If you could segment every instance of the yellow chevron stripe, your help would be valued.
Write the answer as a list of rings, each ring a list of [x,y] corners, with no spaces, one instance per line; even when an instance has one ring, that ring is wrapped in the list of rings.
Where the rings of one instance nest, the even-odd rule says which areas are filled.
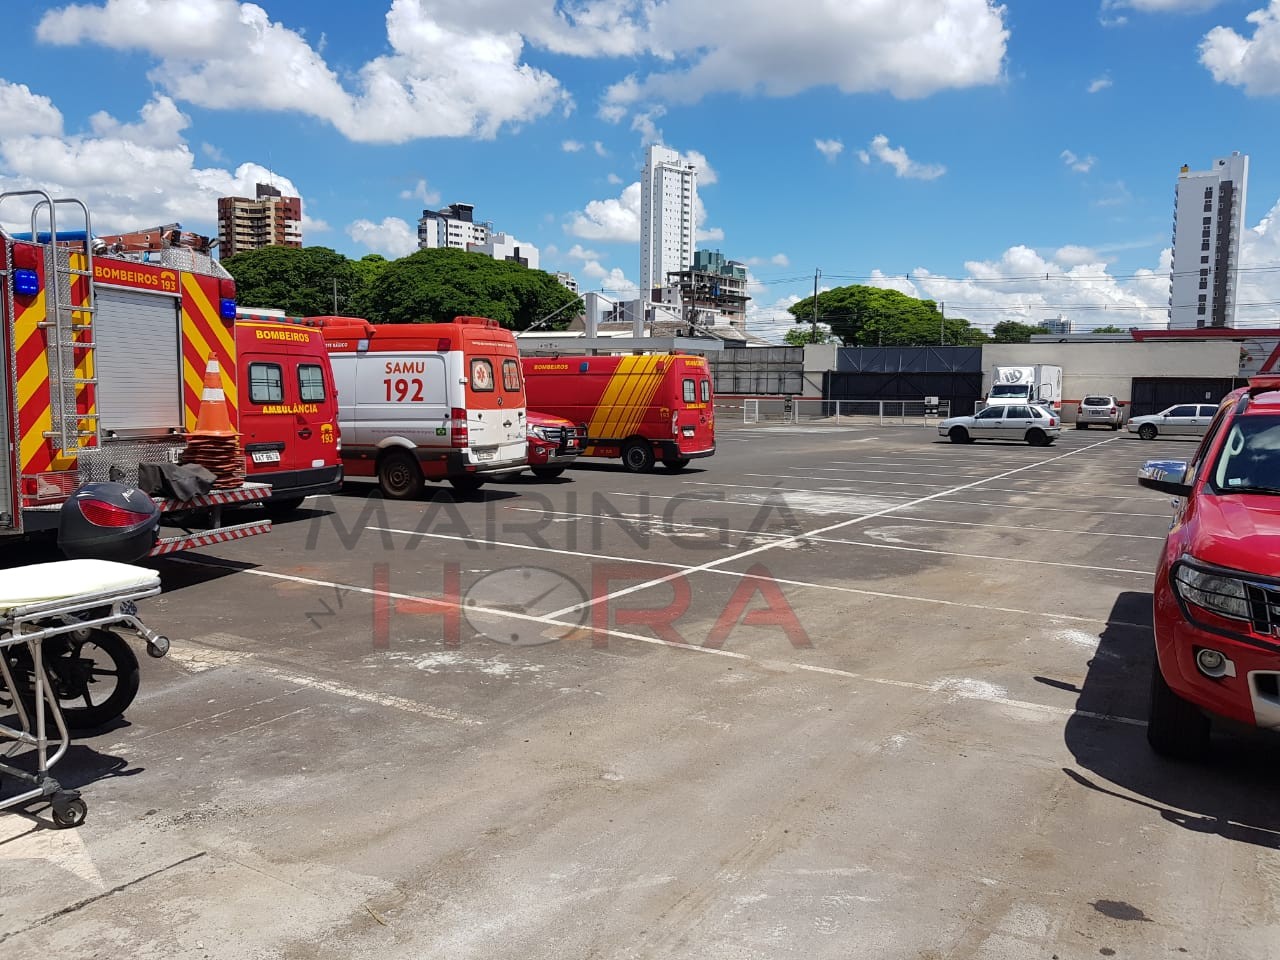
[[[199,312],[213,331],[225,356],[235,357],[233,337],[230,330],[219,317],[218,311],[210,302],[192,275],[184,272],[182,275],[184,292],[191,298],[188,302],[184,296],[184,305],[189,304]],[[192,325],[183,323],[184,333],[194,332]]]
[[[627,392],[619,406],[612,436],[624,438],[634,433],[643,418],[648,403],[661,380],[661,375],[656,372],[658,357],[652,356],[645,356],[637,359],[645,361],[637,365],[637,369],[633,375],[631,389]]]
[[[663,374],[656,372],[656,364],[654,370],[642,386],[643,393],[634,407],[634,418],[627,427],[625,436],[637,430],[657,391],[663,381]]]
[[[619,438],[626,435],[619,432],[625,423],[630,419],[628,407],[636,391],[638,382],[643,376],[644,361],[648,358],[642,356],[629,356],[626,373],[621,378],[621,383],[604,425],[604,436],[610,438]]]
[[[631,365],[627,362],[634,358],[628,356],[623,358],[611,376],[604,392],[598,401],[588,425],[588,436],[592,438],[600,438],[608,436],[603,432],[606,422],[612,418],[613,405],[616,401],[617,395],[625,384],[625,376]]]

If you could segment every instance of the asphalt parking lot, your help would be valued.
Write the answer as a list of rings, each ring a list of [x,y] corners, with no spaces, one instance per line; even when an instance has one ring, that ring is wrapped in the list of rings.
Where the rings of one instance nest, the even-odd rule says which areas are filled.
[[[1194,444],[1071,430],[1049,449],[998,443],[952,446],[922,428],[720,427],[720,453],[680,474],[630,475],[614,465],[580,465],[558,482],[513,481],[460,501],[438,486],[420,503],[383,502],[361,487],[308,505],[271,534],[159,563],[167,592],[144,606],[145,621],[174,639],[170,658],[145,662],[142,691],[122,724],[77,741],[57,773],[84,788],[90,818],[78,830],[50,830],[43,815],[0,814],[0,955],[7,957],[606,958],[1274,958],[1280,949],[1280,747],[1265,738],[1224,738],[1206,766],[1174,765],[1149,753],[1143,731],[1151,655],[1150,578],[1171,512],[1167,499],[1133,482],[1142,459],[1191,454]]]

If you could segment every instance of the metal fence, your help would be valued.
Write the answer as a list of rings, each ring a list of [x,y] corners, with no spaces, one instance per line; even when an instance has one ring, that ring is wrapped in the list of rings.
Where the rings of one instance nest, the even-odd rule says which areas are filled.
[[[744,424],[853,425],[863,424],[924,426],[933,425],[950,416],[950,403],[946,400],[829,400],[813,398],[743,398],[740,402]]]

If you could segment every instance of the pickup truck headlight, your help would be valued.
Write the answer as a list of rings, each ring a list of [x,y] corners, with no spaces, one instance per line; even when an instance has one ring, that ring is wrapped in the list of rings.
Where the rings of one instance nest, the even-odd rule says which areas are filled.
[[[1207,569],[1184,562],[1179,564],[1173,575],[1174,587],[1181,599],[1223,617],[1245,621],[1251,620],[1249,599],[1244,581],[1221,569]]]

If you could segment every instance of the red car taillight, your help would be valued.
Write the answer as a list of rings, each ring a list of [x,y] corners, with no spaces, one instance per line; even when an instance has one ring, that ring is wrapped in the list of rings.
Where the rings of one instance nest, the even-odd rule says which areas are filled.
[[[1115,407],[1111,407],[1109,411],[1110,415],[1114,415],[1117,413],[1117,409]]]
[[[80,510],[86,519],[95,526],[113,528],[123,528],[146,522],[151,514],[128,510],[120,506],[96,499],[81,499],[78,504]]]
[[[452,408],[450,418],[450,443],[453,448],[466,448],[469,444],[469,431],[467,419],[467,411],[463,408]]]
[[[1077,407],[1077,412],[1078,416],[1083,414],[1083,407],[1082,405]]]

